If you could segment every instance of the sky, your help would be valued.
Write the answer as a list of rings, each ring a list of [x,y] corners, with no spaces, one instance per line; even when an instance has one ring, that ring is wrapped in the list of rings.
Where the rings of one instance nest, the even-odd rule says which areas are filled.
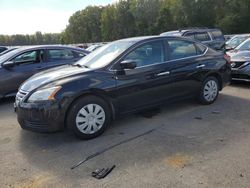
[[[71,15],[77,11],[83,9],[89,5],[106,5],[114,2],[116,0],[0,0],[0,34],[12,35],[13,34],[33,34],[37,31],[41,31],[43,33],[57,33],[63,31],[68,23],[68,20]]]

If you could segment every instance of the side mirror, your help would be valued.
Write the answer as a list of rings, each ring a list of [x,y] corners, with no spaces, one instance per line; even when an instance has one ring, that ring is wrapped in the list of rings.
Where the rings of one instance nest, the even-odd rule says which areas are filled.
[[[120,64],[121,68],[124,69],[135,69],[137,67],[137,63],[133,60],[124,60],[126,61],[122,61]]]
[[[2,67],[7,69],[10,68],[14,67],[15,63],[12,61],[6,61],[8,62],[4,62],[2,65]]]

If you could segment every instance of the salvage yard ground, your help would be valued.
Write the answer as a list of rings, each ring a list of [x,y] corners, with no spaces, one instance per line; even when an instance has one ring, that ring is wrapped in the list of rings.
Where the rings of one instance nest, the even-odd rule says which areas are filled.
[[[216,103],[209,106],[202,106],[193,101],[186,101],[163,106],[160,111],[152,116],[143,114],[134,115],[115,121],[109,129],[102,136],[90,141],[82,141],[75,138],[71,133],[39,134],[21,130],[16,120],[16,116],[13,111],[13,99],[4,99],[0,104],[0,187],[15,187],[19,188],[34,187],[85,187],[110,187],[114,188],[121,187],[141,187],[145,188],[160,187],[194,188],[199,187],[249,187],[250,181],[250,84],[240,83],[235,83],[224,89]],[[156,130],[148,134],[118,146],[90,160],[84,164],[73,170],[69,169],[74,165],[91,154],[102,150],[122,141],[144,133],[157,127]],[[97,180],[91,177],[91,172],[98,168],[110,167],[116,165],[112,173],[102,180]]]

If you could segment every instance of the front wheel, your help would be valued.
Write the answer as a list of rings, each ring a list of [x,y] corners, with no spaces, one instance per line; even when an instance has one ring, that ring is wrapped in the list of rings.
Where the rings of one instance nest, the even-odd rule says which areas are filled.
[[[88,96],[80,99],[75,102],[70,110],[68,114],[67,124],[72,127],[74,132],[76,136],[82,139],[91,139],[96,137],[102,134],[103,133],[110,122],[111,118],[111,114],[110,112],[109,105],[103,100],[98,97],[92,96]]]
[[[219,92],[219,88],[218,79],[214,77],[207,77],[202,84],[202,86],[200,92],[199,100],[201,103],[206,105],[211,104],[215,102],[218,96]]]

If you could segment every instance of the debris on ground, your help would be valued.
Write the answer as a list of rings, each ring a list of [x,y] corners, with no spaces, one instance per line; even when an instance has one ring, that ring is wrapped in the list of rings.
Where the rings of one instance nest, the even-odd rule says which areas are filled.
[[[146,118],[150,119],[157,115],[161,113],[161,109],[157,108],[153,109],[151,109],[146,111],[140,112],[139,115],[145,118]]]
[[[194,119],[200,120],[204,119],[201,117],[195,117]]]
[[[224,142],[224,139],[217,139],[221,142]]]
[[[153,128],[155,129],[152,129],[144,133],[128,139],[122,141],[118,143],[108,147],[89,156],[84,159],[76,164],[77,165],[72,166],[71,169],[72,170],[76,168],[90,160],[110,150],[116,147],[129,142],[137,139],[146,135],[150,134],[155,131],[157,130],[157,128]]]
[[[117,166],[114,165],[110,168],[106,168],[105,170],[105,168],[94,170],[96,171],[92,172],[92,177],[96,178],[97,179],[102,179],[106,177],[106,176],[112,172],[112,170]]]
[[[221,112],[219,111],[212,111],[212,114],[221,114]]]

